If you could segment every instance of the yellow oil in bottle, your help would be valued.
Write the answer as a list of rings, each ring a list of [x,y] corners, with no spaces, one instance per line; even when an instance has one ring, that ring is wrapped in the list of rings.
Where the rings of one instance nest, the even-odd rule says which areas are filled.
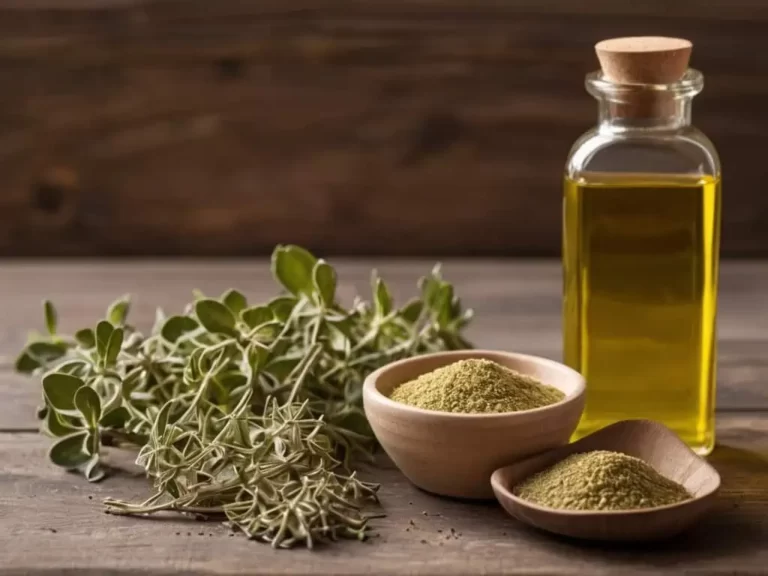
[[[564,352],[566,362],[585,376],[587,383],[585,411],[575,434],[576,439],[618,420],[644,417],[663,422],[699,453],[708,453],[714,446],[715,334],[719,239],[720,178],[698,176],[584,173],[578,180],[564,179]]]

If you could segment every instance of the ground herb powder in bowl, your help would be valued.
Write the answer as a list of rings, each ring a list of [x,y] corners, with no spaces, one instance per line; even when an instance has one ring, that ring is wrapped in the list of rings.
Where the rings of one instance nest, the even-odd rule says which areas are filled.
[[[565,397],[563,392],[532,377],[525,375],[486,359],[468,359],[459,361],[420,376],[395,388],[390,397],[398,402],[428,410],[457,413],[503,413],[534,409],[556,403]]]
[[[551,508],[586,511],[590,510],[601,511],[643,509],[679,503],[692,497],[683,486],[661,475],[651,466],[642,460],[625,454],[607,451],[592,451],[571,455],[551,467],[528,478],[513,490],[515,495],[532,503]]]

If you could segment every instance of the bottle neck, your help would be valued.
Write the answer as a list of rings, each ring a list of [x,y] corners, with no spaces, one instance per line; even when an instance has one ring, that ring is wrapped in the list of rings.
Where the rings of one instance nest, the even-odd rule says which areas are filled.
[[[645,130],[675,130],[691,125],[691,119],[692,97],[678,97],[674,98],[667,95],[649,95],[639,94],[634,97],[627,95],[620,101],[607,98],[598,99],[598,122],[601,130],[619,131],[636,129]]]
[[[669,84],[628,84],[616,83],[609,80],[599,71],[587,75],[585,83],[587,89],[598,101],[598,118],[600,130],[611,131],[650,130],[676,130],[690,125],[691,117],[692,99],[703,89],[703,77],[699,71],[689,69],[679,81]]]

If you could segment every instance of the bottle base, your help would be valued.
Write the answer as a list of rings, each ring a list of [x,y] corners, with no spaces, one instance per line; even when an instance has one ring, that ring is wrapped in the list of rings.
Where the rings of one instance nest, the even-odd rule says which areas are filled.
[[[676,429],[674,426],[666,425],[699,456],[707,456],[713,451],[715,444],[715,436],[713,430],[702,433],[694,431]],[[580,425],[571,437],[570,441],[574,442],[583,438],[615,422],[602,422],[584,425]]]

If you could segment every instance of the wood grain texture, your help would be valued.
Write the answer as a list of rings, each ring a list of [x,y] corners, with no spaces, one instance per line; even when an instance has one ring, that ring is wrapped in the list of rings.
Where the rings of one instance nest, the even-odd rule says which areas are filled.
[[[496,0],[309,0],[240,2],[236,0],[2,0],[0,10],[0,255],[160,254],[227,255],[264,254],[285,237],[322,251],[349,254],[553,255],[559,250],[561,172],[571,143],[595,121],[596,105],[583,89],[583,75],[597,67],[592,44],[607,36],[654,33],[685,36],[695,43],[692,64],[705,72],[706,88],[694,105],[694,121],[717,143],[725,169],[723,253],[768,255],[768,196],[761,193],[768,169],[762,159],[766,110],[768,53],[762,49],[768,9],[760,0],[649,1],[645,2]]]
[[[611,576],[615,574],[676,575],[682,571],[711,574],[763,574],[768,561],[768,413],[721,415],[718,421],[720,444],[709,460],[723,476],[723,486],[717,510],[691,531],[670,542],[641,547],[600,546],[551,537],[517,523],[494,504],[471,504],[431,496],[412,487],[389,463],[366,474],[383,484],[380,492],[385,518],[375,522],[377,537],[366,543],[348,542],[315,551],[277,551],[239,537],[229,537],[226,527],[177,519],[145,520],[103,515],[99,501],[108,495],[139,499],[148,495],[146,480],[128,473],[92,486],[45,463],[46,439],[30,434],[0,434],[0,451],[4,456],[0,479],[0,574],[172,574],[364,574],[547,574]],[[449,539],[451,527],[457,534]]]
[[[241,289],[254,302],[267,300],[277,293],[265,260],[248,261],[60,262],[0,262],[0,397],[14,399],[0,404],[0,430],[36,430],[35,410],[40,398],[38,384],[9,372],[14,358],[31,329],[43,330],[41,300],[51,297],[57,306],[62,331],[72,331],[98,321],[111,301],[125,293],[133,294],[132,322],[144,331],[152,326],[156,305],[170,313],[177,312],[191,299],[191,290],[196,287],[214,296],[233,286]],[[475,318],[467,334],[477,347],[535,354],[559,360],[561,356],[560,306],[560,265],[557,261],[448,260],[443,263],[444,276],[453,282],[466,305],[475,310]],[[718,407],[724,409],[768,409],[768,263],[727,262],[722,266],[719,328]],[[433,261],[354,260],[334,259],[339,275],[341,298],[349,303],[356,293],[368,297],[370,269],[376,266],[399,302],[416,294],[416,279],[432,268]]]

